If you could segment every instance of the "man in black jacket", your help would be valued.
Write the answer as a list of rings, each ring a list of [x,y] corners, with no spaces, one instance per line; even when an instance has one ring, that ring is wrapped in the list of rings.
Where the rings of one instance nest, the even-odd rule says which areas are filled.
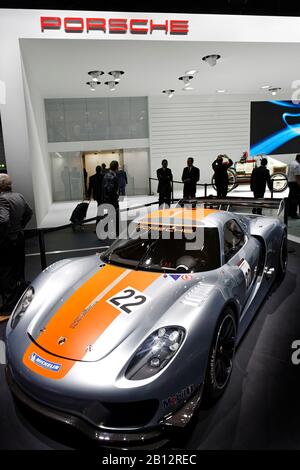
[[[212,167],[214,171],[214,179],[217,190],[217,197],[223,198],[227,197],[229,181],[227,169],[233,165],[233,163],[231,159],[227,157],[227,161],[224,161],[224,155],[218,155],[217,159],[212,163]]]
[[[104,173],[102,172],[101,167],[102,166],[97,165],[96,168],[96,173],[89,178],[88,198],[94,197],[92,198],[97,201],[97,205],[99,206],[102,202],[102,194],[103,190],[102,186]]]
[[[253,169],[251,176],[251,180],[250,185],[251,191],[253,191],[255,199],[259,198],[263,198],[265,193],[266,187],[266,183],[270,191],[272,190],[272,181],[270,177],[270,171],[266,168],[267,164],[267,159],[263,158],[259,167]],[[262,214],[262,208],[253,208],[251,213],[258,214]]]
[[[110,204],[115,209],[116,223],[116,236],[120,235],[119,234],[119,182],[117,173],[119,166],[118,161],[112,161],[110,164],[110,169],[105,174],[103,180],[103,200],[104,204]],[[108,216],[113,218],[113,214]]]
[[[3,304],[0,310],[0,321],[4,321],[8,319],[20,296],[23,292],[26,286],[24,271],[25,263],[25,245],[23,229],[31,218],[33,213],[22,195],[18,193],[12,192],[12,185],[10,177],[5,174],[0,174],[0,271],[0,292],[2,295]]]
[[[186,199],[191,199],[195,198],[196,192],[196,185],[200,178],[200,173],[199,168],[193,166],[194,160],[191,156],[187,160],[187,167],[184,168],[182,176],[182,180],[184,184],[183,193],[183,198]]]
[[[162,167],[157,170],[157,178],[159,182],[158,185],[157,191],[159,194],[159,206],[161,206],[165,204],[169,207],[170,207],[171,201],[171,194],[172,188],[171,186],[173,179],[172,171],[168,168],[168,162],[166,159],[162,160]]]

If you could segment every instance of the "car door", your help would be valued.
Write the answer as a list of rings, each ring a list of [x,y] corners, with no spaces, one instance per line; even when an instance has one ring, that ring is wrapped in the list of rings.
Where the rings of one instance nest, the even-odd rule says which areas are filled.
[[[241,305],[244,305],[254,285],[257,274],[259,256],[260,252],[259,242],[251,236],[250,238],[236,219],[230,219],[225,223],[223,232],[224,240],[224,260],[230,269],[230,271],[234,278],[238,297]]]

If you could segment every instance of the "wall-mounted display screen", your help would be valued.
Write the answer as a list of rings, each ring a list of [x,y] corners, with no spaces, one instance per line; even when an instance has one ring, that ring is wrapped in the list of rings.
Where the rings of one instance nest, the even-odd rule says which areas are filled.
[[[291,101],[262,101],[260,102],[251,102],[250,148],[250,155],[267,154],[265,155],[280,154],[287,154],[300,153],[300,105]]]

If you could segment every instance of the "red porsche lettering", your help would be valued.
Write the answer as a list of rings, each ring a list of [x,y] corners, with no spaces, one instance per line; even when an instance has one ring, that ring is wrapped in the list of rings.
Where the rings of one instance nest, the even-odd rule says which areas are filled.
[[[86,21],[86,30],[87,32],[95,30],[99,30],[104,32],[105,34],[106,30],[106,19],[102,18],[87,18]]]
[[[64,26],[65,32],[83,32],[84,30],[84,22],[83,18],[79,18],[67,17],[65,18],[64,19]]]
[[[152,34],[156,31],[163,31],[167,34],[174,35],[187,35],[189,31],[189,20],[166,20],[160,23],[152,19],[140,19],[134,18],[130,19],[126,18],[111,18],[107,19],[103,18],[99,18],[67,17],[63,18],[46,16],[44,17],[40,17],[41,31],[57,29],[59,30],[63,28],[66,33],[80,33],[94,31],[100,31],[104,33],[115,34],[124,34],[128,33],[133,34]]]

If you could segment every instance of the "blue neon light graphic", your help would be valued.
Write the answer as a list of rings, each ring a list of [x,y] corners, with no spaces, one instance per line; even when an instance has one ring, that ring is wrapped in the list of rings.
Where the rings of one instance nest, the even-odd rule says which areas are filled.
[[[250,156],[261,154],[265,154],[267,155],[273,152],[277,148],[281,146],[287,142],[297,137],[300,137],[300,122],[291,126],[287,120],[288,117],[300,117],[300,113],[295,114],[291,113],[282,113],[282,119],[286,127],[279,131],[266,138],[254,145],[250,149]],[[270,101],[270,103],[280,106],[287,107],[296,108],[300,109],[300,105],[292,102],[276,101]]]

